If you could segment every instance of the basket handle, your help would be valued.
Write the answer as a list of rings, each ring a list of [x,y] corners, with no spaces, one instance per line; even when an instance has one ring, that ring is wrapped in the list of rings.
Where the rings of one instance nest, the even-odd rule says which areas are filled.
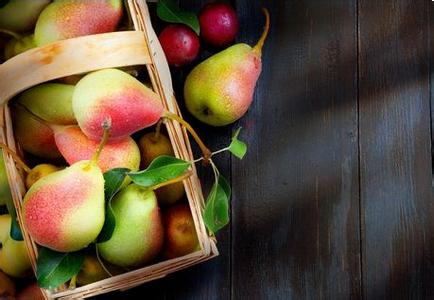
[[[27,51],[14,57],[0,65],[0,106],[19,93],[35,85],[51,80],[76,74],[84,73],[100,69],[137,65],[151,64],[151,60],[149,56],[149,51],[146,45],[143,32],[137,31],[125,31],[121,32],[117,32],[85,36],[61,41]]]

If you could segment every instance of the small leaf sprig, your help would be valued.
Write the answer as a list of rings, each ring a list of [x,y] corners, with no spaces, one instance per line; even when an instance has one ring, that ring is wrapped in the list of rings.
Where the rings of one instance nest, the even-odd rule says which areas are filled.
[[[171,23],[181,23],[188,26],[195,31],[198,36],[200,33],[200,27],[199,22],[197,17],[194,13],[186,11],[180,9],[176,2],[172,0],[159,0],[157,3],[157,16],[162,20]]]

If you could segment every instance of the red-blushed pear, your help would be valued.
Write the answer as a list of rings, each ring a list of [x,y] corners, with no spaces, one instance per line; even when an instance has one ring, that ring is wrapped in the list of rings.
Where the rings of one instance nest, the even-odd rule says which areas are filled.
[[[116,221],[113,233],[109,240],[98,244],[98,250],[101,256],[107,261],[112,264],[123,267],[136,267],[144,265],[154,259],[159,252],[162,246],[164,238],[164,230],[160,212],[155,194],[152,190],[145,189],[135,184],[132,184],[122,189],[113,199],[111,204]]]
[[[165,237],[165,243],[163,252],[163,256],[168,259],[169,259],[185,255],[193,252],[199,249],[199,242],[190,208],[187,204],[179,204],[169,208],[164,215]]]
[[[45,298],[41,291],[36,282],[35,282],[28,285],[22,290],[18,293],[16,300],[45,300]]]
[[[98,142],[88,139],[80,129],[78,126],[71,125],[73,126],[60,126],[54,128],[56,145],[64,158],[70,165],[78,161],[90,159],[97,149],[99,144]],[[136,172],[139,168],[140,162],[140,151],[135,141],[131,137],[127,137],[119,141],[106,144],[101,152],[98,159],[97,164],[101,169],[103,173],[114,168],[128,168]]]
[[[7,275],[0,271],[0,299],[4,299],[6,300],[10,299],[14,299],[16,290],[14,282],[10,279]]]
[[[234,45],[212,56],[201,63],[193,69],[186,79],[184,87],[184,93],[185,103],[187,108],[191,114],[204,123],[214,126],[223,126],[234,122],[243,116],[249,108],[252,101],[255,87],[258,78],[261,72],[262,65],[261,58],[261,51],[269,29],[269,16],[268,12],[265,8],[266,23],[264,31],[256,46],[252,47],[242,43]]]
[[[108,138],[109,125],[104,122],[104,136],[97,150],[91,160],[85,160],[77,162],[65,169],[50,174],[34,183],[25,196],[23,202],[23,222],[28,232],[38,244],[59,252],[73,252],[84,248],[96,239],[103,226],[105,217],[104,200],[104,180],[102,171],[97,165],[97,159]]]
[[[37,45],[40,46],[57,41],[81,36],[115,31],[116,28],[122,16],[122,0],[58,0],[48,5],[41,13],[37,21],[35,29],[35,40]]]
[[[133,133],[156,123],[163,116],[163,107],[160,99],[158,95],[135,78],[127,73],[116,69],[104,69],[89,74],[84,77],[77,83],[72,100],[72,105],[75,116],[82,131],[89,138],[98,141],[102,135],[102,130],[99,124],[106,119],[110,119],[112,126],[110,137],[111,141],[121,140],[129,136]]]

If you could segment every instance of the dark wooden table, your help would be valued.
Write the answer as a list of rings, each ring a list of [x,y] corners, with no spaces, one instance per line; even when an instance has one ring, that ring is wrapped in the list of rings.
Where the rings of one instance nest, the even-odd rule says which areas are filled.
[[[233,130],[239,126],[243,127],[242,137],[249,145],[248,153],[243,162],[224,154],[217,161],[223,173],[231,180],[233,188],[231,225],[218,234],[220,256],[214,260],[120,294],[110,294],[115,299],[250,299],[434,299],[434,215],[432,149],[433,81],[431,77],[434,42],[434,3],[429,0],[308,0],[266,1],[238,0],[233,2],[239,13],[241,30],[238,40],[254,45],[262,29],[263,19],[259,7],[268,6],[272,17],[271,30],[263,55],[263,72],[256,90],[254,102],[247,115],[233,126],[215,129],[197,123],[185,112],[186,117],[193,122],[213,149],[225,146]],[[178,98],[182,105],[182,82],[189,70],[172,70]],[[196,11],[207,1],[179,1],[182,7]],[[211,182],[211,173],[202,170],[204,182]],[[205,49],[202,58],[216,51]]]

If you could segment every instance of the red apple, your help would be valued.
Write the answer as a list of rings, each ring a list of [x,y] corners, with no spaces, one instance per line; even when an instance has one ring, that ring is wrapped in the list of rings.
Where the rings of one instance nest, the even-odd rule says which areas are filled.
[[[219,47],[224,46],[234,41],[238,32],[239,24],[236,12],[232,6],[225,3],[217,2],[208,4],[202,9],[199,15],[199,19],[201,35],[204,40],[210,44]]]
[[[166,56],[168,63],[172,66],[179,67],[187,64],[192,62],[197,56],[199,52],[200,44],[199,39],[195,32],[187,26],[180,24],[171,24],[164,28],[159,37],[160,42]]]

